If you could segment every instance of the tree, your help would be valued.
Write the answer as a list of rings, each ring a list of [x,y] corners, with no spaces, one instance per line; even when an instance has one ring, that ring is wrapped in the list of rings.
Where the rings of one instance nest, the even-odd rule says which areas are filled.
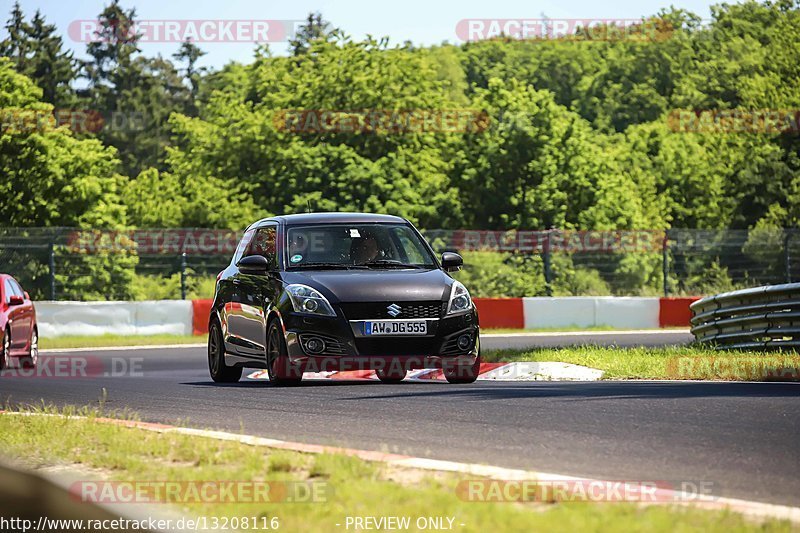
[[[179,50],[172,56],[175,60],[185,63],[184,74],[184,79],[188,81],[190,85],[190,99],[185,110],[185,114],[192,116],[197,116],[197,102],[199,91],[200,80],[206,69],[202,67],[197,67],[197,62],[202,56],[207,55],[201,49],[192,43],[188,38],[181,46]]]
[[[31,22],[25,22],[19,3],[15,4],[6,27],[9,36],[0,43],[0,55],[11,58],[17,71],[31,78],[43,91],[43,100],[52,104],[58,109],[66,109],[76,105],[75,92],[71,86],[77,75],[77,63],[73,58],[72,51],[64,50],[62,38],[58,35],[55,25],[47,24],[41,13],[37,10]]]
[[[101,113],[107,123],[99,135],[105,144],[118,148],[122,172],[129,176],[135,176],[147,168],[163,169],[169,137],[166,123],[171,113],[191,108],[191,96],[173,64],[162,57],[148,58],[140,55],[138,44],[140,37],[135,30],[135,9],[126,10],[115,0],[100,13],[97,39],[86,46],[91,59],[84,64],[85,75],[90,85],[86,93],[94,109]]]
[[[8,58],[0,58],[0,107],[4,114],[0,131],[0,187],[0,217],[8,227],[41,227],[122,228],[126,222],[126,209],[119,196],[123,178],[114,172],[118,163],[114,148],[104,147],[97,139],[76,139],[68,128],[54,126],[51,121],[53,106],[42,101],[42,90],[26,77],[16,72]],[[134,253],[104,251],[89,255],[73,251],[64,246],[57,246],[55,252],[59,267],[57,278],[60,296],[72,299],[124,299],[130,296],[130,284],[137,259]],[[17,275],[30,280],[35,299],[47,296],[47,270],[42,261],[36,259],[17,266]]]
[[[19,2],[15,2],[10,18],[5,27],[9,35],[0,44],[0,54],[11,59],[18,70],[23,69],[27,63],[29,56],[31,52],[29,38],[31,31],[30,24],[26,22]]]
[[[8,58],[0,58],[0,108],[5,114],[0,139],[0,164],[4,178],[0,183],[0,195],[6,200],[0,204],[0,218],[8,226],[67,226],[118,227],[126,222],[125,209],[119,198],[120,176],[115,173],[117,162],[113,148],[104,147],[99,141],[92,139],[77,140],[67,128],[55,128],[50,120],[53,112],[52,105],[42,102],[42,92],[31,80],[16,72]]]
[[[473,105],[486,111],[491,119],[489,129],[479,134],[465,135],[462,154],[453,171],[453,181],[470,207],[467,224],[472,227],[542,229],[556,228],[577,229],[605,229],[646,227],[655,222],[648,217],[649,211],[642,201],[636,186],[622,174],[603,135],[591,131],[590,125],[576,114],[557,104],[551,93],[523,85],[515,80],[508,82],[492,78],[487,89],[476,89]]]
[[[289,44],[292,55],[299,56],[306,54],[310,51],[312,43],[319,40],[326,42],[332,40],[335,31],[329,22],[324,20],[319,12],[312,12],[307,16],[305,24],[300,25],[294,37],[289,40]]]
[[[282,113],[307,110],[332,112],[345,123],[363,117],[362,110],[372,110],[391,120],[393,110],[416,110],[417,114],[451,108],[446,96],[451,83],[439,76],[441,61],[426,51],[414,51],[373,40],[353,42],[343,38],[338,42],[315,41],[303,59],[261,55],[252,66],[234,69],[237,81],[216,91],[201,112],[202,120],[174,117],[172,122],[177,147],[169,153],[169,170],[185,182],[219,183],[223,189],[253,199],[240,205],[252,205],[258,213],[279,213],[306,209],[308,203],[318,210],[359,210],[395,212],[426,224],[458,223],[461,205],[448,177],[450,163],[442,151],[456,136],[437,132],[345,130],[293,131],[281,122]],[[205,220],[216,218],[217,213],[207,213]]]

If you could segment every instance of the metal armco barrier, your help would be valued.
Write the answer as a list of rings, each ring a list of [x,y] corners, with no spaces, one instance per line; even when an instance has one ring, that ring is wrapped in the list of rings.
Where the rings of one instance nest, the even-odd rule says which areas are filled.
[[[698,342],[713,343],[717,349],[795,349],[800,347],[800,283],[790,283],[733,291],[704,298],[693,303],[690,307],[693,313],[691,331]]]

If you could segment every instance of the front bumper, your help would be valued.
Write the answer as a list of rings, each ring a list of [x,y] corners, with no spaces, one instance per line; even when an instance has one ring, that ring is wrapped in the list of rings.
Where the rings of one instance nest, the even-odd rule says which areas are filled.
[[[439,319],[428,319],[428,336],[395,336],[365,337],[359,334],[362,320],[347,321],[344,317],[321,317],[292,313],[283,316],[289,358],[292,363],[302,367],[304,372],[356,370],[379,370],[390,366],[395,369],[399,366],[407,370],[457,365],[473,365],[479,354],[479,329],[475,310],[465,314]],[[321,339],[325,344],[325,350],[317,354],[309,352],[306,345],[311,338]],[[466,350],[458,348],[457,339],[464,334],[471,335],[471,344]]]

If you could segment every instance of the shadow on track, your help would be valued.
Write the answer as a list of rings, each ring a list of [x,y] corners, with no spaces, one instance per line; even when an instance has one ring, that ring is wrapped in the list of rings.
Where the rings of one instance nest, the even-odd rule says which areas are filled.
[[[256,379],[252,380],[245,380],[235,383],[216,383],[212,381],[184,382],[179,385],[197,386],[219,388],[262,388],[285,389],[287,390],[314,387],[312,388],[329,387],[352,386],[366,386],[370,385],[383,387],[412,386],[416,385],[421,386],[425,386],[433,384],[448,385],[447,383],[432,381],[428,382],[420,381],[407,381],[400,384],[388,385],[375,380],[304,380],[298,385],[287,387],[277,386],[265,379]]]
[[[369,394],[339,399],[347,401],[413,398],[459,398],[465,400],[494,401],[541,397],[580,401],[612,399],[664,399],[737,397],[800,397],[800,383],[689,382],[659,382],[635,381],[591,382],[479,382],[469,385],[453,385],[438,381],[405,381],[399,384],[386,384],[370,380],[308,380],[295,387],[278,387],[265,380],[247,380],[231,384],[220,384],[209,381],[185,382],[180,385],[220,388],[276,389],[293,390],[308,388],[343,387],[364,387]],[[433,384],[441,386],[432,389]]]
[[[673,383],[657,382],[546,382],[516,383],[484,383],[463,386],[443,384],[442,388],[424,390],[407,388],[414,383],[404,383],[393,386],[391,394],[373,394],[346,398],[345,401],[362,400],[415,398],[431,398],[446,397],[450,399],[457,398],[467,401],[500,401],[527,398],[562,398],[566,401],[577,401],[619,399],[664,399],[737,397],[800,397],[800,383],[794,383],[678,382]]]

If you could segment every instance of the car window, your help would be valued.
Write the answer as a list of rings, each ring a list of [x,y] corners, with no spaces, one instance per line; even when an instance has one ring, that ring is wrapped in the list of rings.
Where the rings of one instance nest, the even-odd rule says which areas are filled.
[[[15,293],[14,292],[13,288],[9,279],[4,280],[4,290],[5,302],[9,304],[11,300],[11,296]]]
[[[410,238],[412,234],[405,228],[395,228],[394,231],[395,237],[399,240],[401,245],[400,248],[405,256],[404,260],[413,264],[421,264],[426,262],[426,252],[419,240]]]
[[[322,263],[342,265],[357,265],[377,261],[392,261],[430,267],[436,266],[434,260],[417,234],[405,224],[389,224],[369,223],[367,224],[333,224],[289,227],[287,234],[288,257],[290,267],[301,267],[307,264]]]
[[[10,279],[11,284],[13,289],[14,289],[15,294],[24,298],[24,291],[21,287],[16,280]]]
[[[248,229],[244,234],[242,238],[237,247],[233,260],[233,264],[236,264],[243,256],[245,251],[249,245],[256,230],[254,229]]]
[[[257,229],[254,236],[247,249],[247,256],[252,255],[260,255],[266,258],[268,261],[270,269],[277,269],[278,266],[276,245],[277,241],[277,230],[275,226],[269,226]]]

